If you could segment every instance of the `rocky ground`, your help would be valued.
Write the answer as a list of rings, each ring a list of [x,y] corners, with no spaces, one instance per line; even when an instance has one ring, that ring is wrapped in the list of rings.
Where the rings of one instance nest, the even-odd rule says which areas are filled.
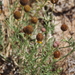
[[[64,39],[65,37],[66,40],[70,38],[70,37],[74,37],[72,38],[75,39],[75,0],[60,0],[55,4],[54,5],[49,1],[51,0],[48,0],[45,5],[46,6],[46,10],[45,10],[43,6],[42,10],[39,11],[39,13],[41,17],[45,16],[44,13],[46,11],[47,11],[48,16],[51,12],[52,10],[52,13],[54,20],[51,20],[53,21],[51,22],[55,24],[55,29],[53,35],[51,34],[49,34],[49,37],[53,37],[54,36],[57,42],[58,40],[60,43],[61,39]],[[61,67],[62,69],[63,67],[63,70],[61,74],[59,75],[75,75],[75,52],[72,53],[72,54],[68,56],[64,59],[56,63]],[[8,7],[9,5],[9,0],[3,0],[3,2],[2,0],[3,4],[2,8],[3,6],[3,11],[5,11],[1,14],[0,15],[0,22],[4,25],[3,21],[5,18],[6,17],[9,15]],[[70,52],[71,50],[71,48],[67,48],[63,49],[60,49],[61,53],[61,56],[63,56]],[[5,64],[5,66],[11,67],[12,66],[8,66],[7,63],[10,63],[6,61],[5,63],[2,59],[0,59],[0,70],[1,68],[0,72],[2,73],[2,68],[3,70],[2,66]],[[60,29],[61,25],[65,23],[67,26],[68,24],[68,30],[64,32]],[[64,47],[68,45],[67,43],[63,42],[61,42],[59,47]],[[16,67],[15,68],[15,69],[13,68],[12,69],[13,71],[16,69],[17,70],[18,68],[17,67],[18,66],[12,65]],[[34,2],[33,4],[31,5],[35,7],[32,9],[35,9],[36,5]],[[11,4],[16,0],[11,0],[10,2]],[[38,2],[38,6],[40,3],[41,2]],[[35,13],[36,13],[36,11],[32,12]],[[8,56],[8,53],[5,55]],[[4,62],[4,64],[1,64],[2,61],[2,63]],[[19,74],[15,74],[13,75],[17,75]],[[53,6],[53,10],[52,8]],[[8,49],[10,49],[9,47]],[[4,71],[5,73],[5,70]]]

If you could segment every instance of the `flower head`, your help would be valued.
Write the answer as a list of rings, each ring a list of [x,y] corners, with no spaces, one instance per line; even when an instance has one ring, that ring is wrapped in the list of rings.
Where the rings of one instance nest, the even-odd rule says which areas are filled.
[[[14,14],[14,18],[16,19],[20,19],[21,17],[21,13],[19,11],[15,11]]]
[[[59,58],[60,56],[60,51],[56,50],[58,51],[55,51],[53,55],[54,55],[54,58]]]
[[[28,12],[32,9],[31,8],[29,5],[25,5],[24,8],[25,11]]]
[[[38,19],[37,17],[31,17],[31,22],[36,23],[37,23]]]
[[[65,24],[64,23],[61,27],[62,32],[63,31],[66,31],[68,28],[69,27]]]
[[[33,30],[33,27],[30,25],[27,26],[23,28],[24,33],[28,34],[28,35],[32,34]]]
[[[36,37],[38,43],[42,43],[43,38],[43,34],[42,33],[38,33]]]
[[[28,4],[29,0],[20,0],[21,5],[25,5]]]

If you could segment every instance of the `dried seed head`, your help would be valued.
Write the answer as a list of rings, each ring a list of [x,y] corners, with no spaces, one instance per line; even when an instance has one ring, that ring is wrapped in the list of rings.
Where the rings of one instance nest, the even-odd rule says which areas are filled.
[[[29,0],[20,0],[21,5],[25,5],[28,4]]]
[[[52,0],[50,1],[54,4],[58,2],[58,0]]]
[[[36,23],[37,23],[38,19],[37,17],[32,17],[31,20],[31,22]]]
[[[30,25],[27,26],[23,28],[24,33],[28,34],[32,34],[33,30],[33,27]]]
[[[25,11],[28,12],[32,9],[31,8],[29,5],[25,5],[24,8]]]
[[[53,55],[54,55],[54,58],[59,58],[60,56],[60,51],[56,50],[58,51],[55,51]]]
[[[21,17],[21,13],[19,11],[15,11],[14,14],[14,18],[16,19],[20,19]]]
[[[65,24],[64,23],[61,27],[62,32],[63,31],[66,31],[68,28],[69,27]]]
[[[43,39],[43,34],[42,33],[38,33],[36,37],[37,41],[42,41]]]

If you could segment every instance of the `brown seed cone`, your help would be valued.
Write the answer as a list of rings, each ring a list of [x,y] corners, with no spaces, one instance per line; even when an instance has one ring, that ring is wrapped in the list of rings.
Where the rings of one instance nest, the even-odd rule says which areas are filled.
[[[31,22],[36,23],[37,23],[38,19],[37,17],[31,17]]]
[[[20,19],[21,17],[21,13],[19,11],[15,11],[14,14],[14,18],[16,19]]]
[[[50,1],[54,4],[58,2],[58,0],[52,0]]]
[[[60,51],[56,50],[58,51],[55,51],[53,55],[54,55],[54,58],[59,58],[60,56]]]
[[[29,0],[20,0],[21,5],[23,5],[23,6],[27,4],[28,4]]]
[[[25,5],[24,8],[25,11],[28,12],[32,9],[31,8],[29,5]]]
[[[66,31],[68,28],[69,27],[65,24],[64,23],[61,27],[62,32],[63,31]]]
[[[42,33],[38,33],[36,37],[37,41],[42,41],[43,39],[43,34]]]
[[[33,27],[30,25],[27,26],[23,28],[23,32],[27,34],[31,34],[33,31]]]

